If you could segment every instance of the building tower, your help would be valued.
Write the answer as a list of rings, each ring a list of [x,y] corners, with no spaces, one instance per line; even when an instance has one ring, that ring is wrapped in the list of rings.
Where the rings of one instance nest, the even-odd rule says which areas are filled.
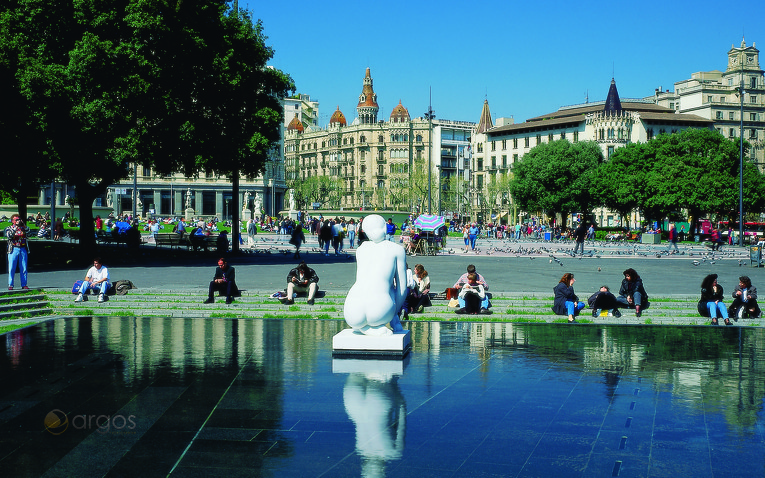
[[[363,86],[361,95],[359,97],[359,102],[357,106],[357,112],[360,124],[375,124],[377,121],[377,116],[379,108],[377,101],[377,96],[373,90],[373,81],[371,77],[370,68],[366,68],[366,75],[363,81]]]

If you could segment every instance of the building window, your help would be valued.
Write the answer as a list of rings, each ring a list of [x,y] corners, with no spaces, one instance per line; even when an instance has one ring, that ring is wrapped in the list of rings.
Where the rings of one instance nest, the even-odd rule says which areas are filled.
[[[480,189],[484,188],[483,187],[483,175],[477,175],[477,187]]]
[[[709,103],[713,103],[713,97],[712,95],[708,95],[707,98],[707,102]]]
[[[574,131],[573,136],[574,142],[577,142],[579,139],[579,133],[578,131]]]
[[[723,103],[727,102],[726,101],[726,98],[723,96],[720,97],[720,102]]]
[[[527,135],[527,137],[525,137],[525,147],[528,148],[530,144],[530,139]]]
[[[495,151],[496,149],[496,141],[492,141],[491,144],[491,151]]]
[[[518,140],[519,139],[515,138],[513,140],[513,148],[516,149],[518,148]]]
[[[492,156],[491,159],[491,167],[492,169],[496,169],[496,156]]]
[[[478,171],[482,171],[483,169],[483,159],[481,158],[477,158],[477,169]]]
[[[717,111],[716,114],[716,119],[718,120],[722,120],[723,118],[723,112],[721,111]]]
[[[536,137],[536,143],[537,145],[541,144],[542,140],[541,139],[541,134],[537,134]]]
[[[360,138],[360,143],[365,143],[366,139],[364,135],[363,134]]]
[[[384,169],[383,165],[380,165],[378,168],[378,174],[379,176],[383,176],[384,174]]]
[[[418,142],[422,142],[422,135],[416,135],[416,141]]]
[[[674,103],[672,102],[669,103],[669,108],[674,110]]]
[[[757,88],[757,77],[750,77],[750,88],[754,89]]]
[[[566,139],[566,134],[565,132],[561,132],[560,139]]]
[[[752,139],[757,139],[757,130],[753,129],[750,131],[750,135],[749,138]]]
[[[483,151],[483,143],[478,143],[477,146],[477,151],[478,153],[482,153]]]
[[[648,128],[646,131],[647,135],[647,139],[650,140],[652,139],[654,135],[653,128]]]
[[[730,111],[732,112],[729,112],[729,120],[734,120],[734,112]]]
[[[507,155],[502,155],[502,168],[505,169],[507,168]]]
[[[755,95],[750,95],[750,102],[753,103],[757,103],[757,96]]]
[[[735,129],[733,128],[729,128],[729,136],[730,138],[734,138],[735,136]]]
[[[553,136],[553,134],[551,133],[549,134],[548,135],[548,142],[552,142],[554,141]]]
[[[502,150],[506,150],[507,148],[507,141],[508,140],[504,139],[502,141]]]
[[[750,121],[757,121],[757,114],[755,113],[750,113]]]
[[[378,141],[379,143],[383,143],[384,141],[384,139],[382,135],[379,135],[378,137]]]
[[[360,165],[360,172],[361,174],[365,174],[366,172],[366,168],[364,164]]]
[[[516,163],[517,163],[518,159],[518,154],[514,154],[513,157],[513,162]]]
[[[607,159],[610,159],[612,155],[614,152],[614,146],[608,146],[607,155]]]

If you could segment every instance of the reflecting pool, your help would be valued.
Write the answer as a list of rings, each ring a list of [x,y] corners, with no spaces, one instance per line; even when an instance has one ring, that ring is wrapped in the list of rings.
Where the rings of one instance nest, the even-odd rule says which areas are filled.
[[[763,329],[717,327],[521,325],[490,323],[410,323],[414,351],[402,360],[332,358],[331,337],[347,326],[342,321],[86,317],[56,320],[4,335],[0,341],[0,476],[208,476],[445,477],[668,477],[765,476],[765,427],[763,417],[765,390],[765,336]]]

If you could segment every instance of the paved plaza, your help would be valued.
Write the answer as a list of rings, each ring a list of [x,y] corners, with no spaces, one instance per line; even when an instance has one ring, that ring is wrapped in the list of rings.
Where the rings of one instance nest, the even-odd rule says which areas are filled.
[[[243,476],[584,477],[765,476],[765,329],[760,327],[646,326],[433,322],[407,322],[414,348],[404,360],[363,360],[332,357],[331,336],[346,327],[342,320],[306,320],[180,317],[72,317],[50,320],[5,335],[0,344],[0,475],[5,476],[125,476],[234,477]],[[697,295],[702,276],[714,271],[729,292],[740,274],[748,274],[755,285],[762,283],[763,268],[750,268],[743,249],[710,258],[701,246],[686,246],[683,255],[655,257],[658,250],[602,245],[596,257],[571,258],[563,245],[497,242],[484,245],[481,253],[409,257],[410,266],[420,261],[431,274],[434,291],[451,286],[469,263],[475,264],[495,294],[525,294],[549,297],[563,272],[575,272],[577,293],[584,298],[604,283],[617,290],[625,267],[636,268],[652,296]],[[131,279],[139,288],[180,291],[201,297],[216,265],[214,256],[179,261],[169,256],[148,264],[112,267],[112,279]],[[246,253],[232,258],[240,286],[258,294],[284,287],[287,272],[297,262],[271,244],[271,253]],[[355,282],[354,254],[326,257],[309,250],[306,259],[317,270],[323,290],[341,294]],[[53,290],[67,287],[86,270],[31,271],[30,286]]]

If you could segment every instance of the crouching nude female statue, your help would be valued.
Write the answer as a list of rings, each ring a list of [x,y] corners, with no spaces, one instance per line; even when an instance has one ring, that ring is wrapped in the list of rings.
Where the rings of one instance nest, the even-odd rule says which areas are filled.
[[[407,294],[406,281],[406,261],[405,250],[399,245],[390,241],[385,241],[386,225],[385,221],[380,215],[371,215],[364,218],[362,228],[369,240],[359,246],[356,253],[357,267],[356,281],[346,297],[344,308],[344,316],[347,323],[357,333],[376,336],[389,335],[393,333],[386,326],[389,322],[395,332],[403,331],[398,315],[404,303]]]

